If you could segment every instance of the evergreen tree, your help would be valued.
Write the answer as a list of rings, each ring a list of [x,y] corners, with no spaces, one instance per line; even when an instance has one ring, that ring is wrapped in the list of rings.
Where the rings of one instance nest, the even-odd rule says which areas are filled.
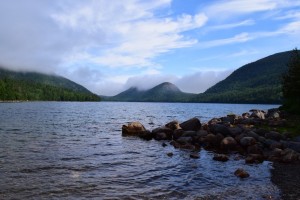
[[[283,105],[284,109],[285,109],[293,113],[297,113],[300,114],[300,55],[298,50],[294,49],[291,56],[290,60],[288,64],[288,68],[287,72],[283,75],[282,88],[283,95],[284,101]]]

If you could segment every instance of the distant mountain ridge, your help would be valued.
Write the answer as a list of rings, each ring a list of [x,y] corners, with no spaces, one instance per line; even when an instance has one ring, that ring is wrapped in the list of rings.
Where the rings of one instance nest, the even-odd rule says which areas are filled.
[[[84,87],[72,81],[60,76],[53,75],[49,75],[33,72],[17,72],[2,68],[0,68],[0,100],[4,101],[9,100],[34,100],[57,101],[99,101],[100,97],[94,94]]]
[[[287,51],[285,52],[277,53],[258,60],[254,62],[244,65],[236,70],[226,78],[205,91],[204,93],[198,94],[185,93],[179,90],[174,84],[168,83],[163,83],[151,89],[142,91],[138,90],[135,86],[113,97],[107,97],[103,100],[116,101],[138,101],[161,102],[192,102],[237,103],[256,103],[279,104],[282,102],[281,83],[283,73],[285,73],[287,69],[287,64],[290,58],[292,51]]]
[[[141,102],[185,102],[191,98],[195,94],[186,93],[182,92],[178,87],[173,84],[168,82],[164,82],[164,83],[158,85],[148,90],[140,90],[136,87],[132,87],[125,91],[115,96],[106,98],[103,100],[118,101]]]

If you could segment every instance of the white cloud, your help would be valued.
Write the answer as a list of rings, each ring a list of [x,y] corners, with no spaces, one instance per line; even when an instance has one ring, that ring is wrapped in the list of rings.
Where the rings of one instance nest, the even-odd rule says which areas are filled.
[[[246,20],[239,22],[227,24],[218,25],[209,27],[206,29],[211,30],[215,30],[230,29],[243,26],[247,26],[254,25],[255,23],[255,21],[251,19],[247,19],[249,20]]]
[[[223,39],[219,39],[210,41],[199,42],[199,46],[197,47],[204,48],[209,48],[219,46],[231,44],[237,43],[241,43],[246,42],[253,39],[254,38],[247,33],[242,33],[237,35],[236,35],[232,37]]]

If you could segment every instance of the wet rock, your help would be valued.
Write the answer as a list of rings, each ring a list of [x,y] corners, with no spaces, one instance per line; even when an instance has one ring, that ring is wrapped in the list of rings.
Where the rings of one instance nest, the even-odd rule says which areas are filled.
[[[264,157],[260,154],[250,154],[246,157],[245,161],[247,164],[260,163],[262,163],[264,161]]]
[[[193,154],[190,154],[190,158],[197,159],[201,158],[200,157],[199,154],[195,153],[191,153]]]
[[[168,123],[164,126],[174,131],[175,130],[181,129],[180,125],[178,121],[172,121]]]
[[[246,147],[253,145],[257,142],[256,141],[253,137],[242,137],[244,138],[240,139],[240,142],[241,146]]]
[[[247,153],[250,154],[263,154],[263,151],[261,147],[257,144],[249,146],[247,148]]]
[[[123,125],[122,128],[122,136],[139,136],[141,132],[142,133],[146,131],[145,127],[139,122],[130,122],[132,123],[128,123],[128,125]]]
[[[182,136],[184,132],[184,130],[180,129],[176,129],[178,130],[174,130],[173,135],[173,139],[175,140]]]
[[[181,146],[178,142],[174,141],[172,141],[169,143],[173,146],[175,147],[173,148],[180,148]]]
[[[292,139],[294,140],[292,141],[296,142],[300,142],[300,136],[298,136]]]
[[[208,125],[217,124],[222,123],[222,120],[218,118],[215,118],[211,119],[208,123]]]
[[[147,130],[139,133],[139,137],[145,140],[152,140],[153,138],[153,136],[151,132]]]
[[[299,160],[299,154],[295,151],[291,149],[288,148],[286,149],[281,152],[281,157],[282,155],[281,160],[282,162],[289,163],[294,162]]]
[[[165,143],[162,143],[163,148],[164,147],[169,146]]]
[[[260,136],[256,133],[253,131],[248,131],[246,134],[247,136],[255,138],[256,141],[257,139],[257,142]]]
[[[279,141],[284,138],[283,137],[280,133],[273,131],[269,131],[271,132],[267,132],[265,135],[265,138],[274,140]]]
[[[209,126],[210,131],[215,134],[220,133],[225,137],[230,135],[230,131],[229,131],[228,127],[224,126],[226,125],[218,124],[213,124]]]
[[[184,131],[181,137],[197,137],[197,132],[195,131]]]
[[[253,131],[260,136],[265,137],[265,134],[269,132],[268,130],[262,129],[257,129],[253,130]]]
[[[172,154],[174,153],[170,152],[166,154],[168,155],[166,156],[172,157],[174,155]]]
[[[229,159],[227,155],[221,154],[215,154],[213,158],[213,160],[224,162],[228,161]]]
[[[243,129],[239,127],[229,127],[228,129],[230,133],[229,134],[230,136],[235,137],[239,135],[243,132]]]
[[[282,144],[280,142],[270,139],[265,139],[264,142],[262,142],[265,146],[271,149],[278,148],[282,148]]]
[[[192,137],[187,136],[185,137],[183,137],[183,136],[179,138],[175,141],[178,142],[180,144],[187,144],[192,142]]]
[[[221,142],[221,149],[226,150],[232,150],[236,149],[237,143],[235,139],[231,137],[225,137]]]
[[[167,127],[163,126],[164,127],[155,128],[157,129],[152,130],[152,132],[154,139],[159,140],[168,140],[172,139],[173,134],[173,130]]]
[[[242,178],[246,178],[250,176],[248,172],[247,172],[243,169],[240,168],[238,169],[234,172],[235,177],[236,176]]]
[[[190,119],[180,124],[180,127],[185,131],[197,131],[201,129],[201,124],[199,119],[197,118],[194,118]]]
[[[168,138],[166,133],[162,132],[159,132],[155,134],[154,139],[157,140],[167,140],[170,138]]]
[[[282,142],[284,148],[288,148],[293,150],[299,153],[300,153],[300,142],[288,141],[281,141],[281,144]]]
[[[205,130],[201,130],[197,131],[197,136],[201,138],[207,136],[208,134],[209,133]]]

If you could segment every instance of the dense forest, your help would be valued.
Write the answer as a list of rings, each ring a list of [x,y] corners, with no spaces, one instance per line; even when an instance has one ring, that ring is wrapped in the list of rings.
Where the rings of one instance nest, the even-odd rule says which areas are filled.
[[[50,75],[41,74],[37,73],[31,73],[15,72],[3,69],[0,69],[0,101],[24,101],[28,100],[33,101],[99,101],[100,97],[92,93],[85,88],[69,80],[62,77]]]

